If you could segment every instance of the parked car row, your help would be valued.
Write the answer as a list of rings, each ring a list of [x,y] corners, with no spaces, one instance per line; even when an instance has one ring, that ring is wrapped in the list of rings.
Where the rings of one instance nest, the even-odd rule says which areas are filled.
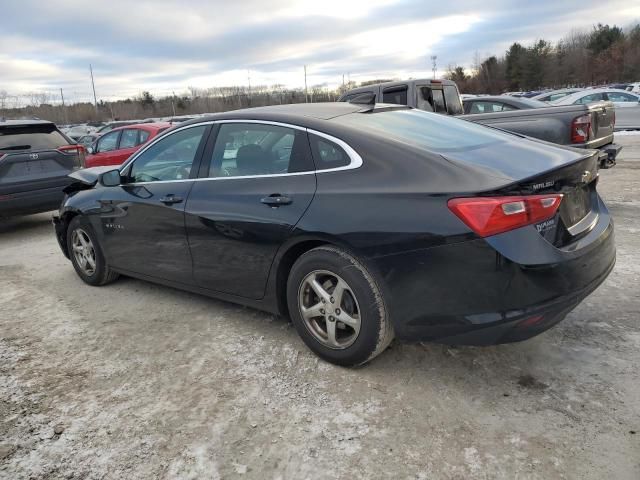
[[[516,133],[563,145],[586,149],[599,149],[600,167],[607,168],[615,165],[615,159],[621,148],[613,143],[616,112],[614,104],[603,97],[596,103],[577,101],[560,106],[550,104],[536,100],[505,95],[499,96],[483,96],[467,97],[462,102],[455,82],[447,80],[418,79],[414,80],[382,83],[365,86],[347,92],[338,100],[365,103],[377,102],[406,105],[425,111],[459,116],[469,121],[503,129]],[[626,95],[632,95],[625,92],[618,91]]]

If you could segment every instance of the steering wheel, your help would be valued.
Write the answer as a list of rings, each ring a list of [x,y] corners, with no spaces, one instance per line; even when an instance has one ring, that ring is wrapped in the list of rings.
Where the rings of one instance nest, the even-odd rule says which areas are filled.
[[[158,181],[161,179],[152,176],[145,173],[139,173],[135,175],[134,181],[137,182],[151,182]]]
[[[176,178],[179,179],[189,179],[190,175],[190,167],[188,166],[183,166],[181,167],[177,167],[176,174]]]

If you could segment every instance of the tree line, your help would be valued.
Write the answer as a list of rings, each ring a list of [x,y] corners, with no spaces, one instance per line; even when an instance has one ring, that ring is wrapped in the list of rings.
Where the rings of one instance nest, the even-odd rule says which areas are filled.
[[[620,82],[640,81],[640,23],[624,29],[614,26],[598,24],[590,31],[573,31],[556,43],[541,39],[528,46],[516,42],[500,57],[492,55],[482,59],[477,54],[471,71],[455,64],[449,67],[445,77],[455,81],[463,93],[487,93],[496,94],[508,91],[526,91],[544,88],[579,87]],[[0,89],[0,118],[36,117],[53,121],[59,124],[175,116],[226,111],[243,108],[280,104],[336,101],[339,95],[352,88],[389,80],[379,79],[358,83],[351,81],[334,90],[322,85],[312,86],[306,91],[301,88],[287,88],[283,85],[241,86],[202,88],[191,87],[181,95],[156,97],[146,90],[136,97],[113,101],[99,101],[97,106],[87,101],[69,105],[53,104],[53,96],[45,93],[33,93],[26,96],[26,101],[19,105],[17,98]]]
[[[445,76],[457,83],[462,93],[487,93],[496,94],[508,91],[528,91],[546,88],[578,87],[640,81],[640,24],[636,24],[624,29],[616,26],[598,24],[590,31],[573,31],[554,44],[541,38],[528,46],[517,42],[513,43],[502,57],[490,56],[483,59],[477,57],[470,75],[459,65],[451,65]]]

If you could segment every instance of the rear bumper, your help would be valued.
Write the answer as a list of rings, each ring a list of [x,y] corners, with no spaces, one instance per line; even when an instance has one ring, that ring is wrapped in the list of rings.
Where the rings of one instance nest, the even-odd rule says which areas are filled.
[[[387,306],[397,337],[406,341],[435,341],[452,344],[485,345],[525,340],[546,330],[560,321],[605,280],[615,264],[615,247],[613,225],[610,215],[602,203],[599,221],[589,234],[565,250],[555,247],[542,238],[533,227],[526,227],[492,237],[371,259],[381,275],[388,299]]]
[[[9,216],[24,215],[44,212],[57,209],[61,204],[64,194],[61,186],[52,188],[40,189],[3,195],[0,195],[0,216]]]
[[[616,158],[618,154],[619,154],[623,147],[614,143],[612,143],[599,148],[599,156],[600,168],[610,168],[616,165]]]

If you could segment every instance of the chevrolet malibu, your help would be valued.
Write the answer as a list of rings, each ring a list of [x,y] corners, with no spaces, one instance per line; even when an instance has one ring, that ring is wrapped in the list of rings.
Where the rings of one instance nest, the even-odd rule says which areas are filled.
[[[125,275],[207,295],[290,317],[303,341],[320,357],[336,364],[350,366],[365,363],[383,351],[393,339],[483,345],[523,340],[543,332],[561,320],[606,278],[616,261],[612,218],[596,189],[598,179],[597,152],[560,147],[452,118],[395,105],[335,103],[266,107],[213,115],[169,129],[141,149],[119,168],[101,167],[76,171],[54,223],[59,244],[82,280],[91,286],[105,285]]]

